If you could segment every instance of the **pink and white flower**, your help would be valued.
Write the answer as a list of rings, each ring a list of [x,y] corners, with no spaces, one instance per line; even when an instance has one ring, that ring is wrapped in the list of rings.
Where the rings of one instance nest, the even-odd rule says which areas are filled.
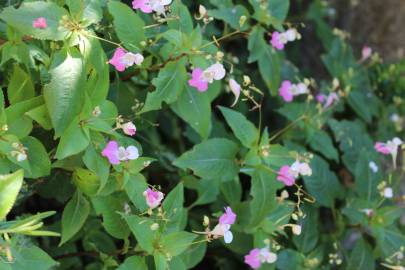
[[[282,182],[287,186],[292,186],[295,182],[295,177],[292,173],[290,169],[290,166],[286,165],[285,165],[281,167],[278,173],[277,180]]]
[[[226,73],[226,71],[223,66],[223,65],[219,63],[216,63],[207,68],[208,69],[203,70],[200,68],[195,68],[192,73],[192,77],[188,82],[189,85],[195,88],[200,92],[204,92],[208,89],[208,85],[214,81],[215,80],[220,80],[224,78]]]
[[[396,161],[398,149],[398,147],[402,145],[403,143],[403,141],[397,137],[396,137],[391,140],[389,140],[385,143],[381,142],[376,142],[374,146],[374,147],[376,151],[385,155],[389,155],[389,153],[392,157],[394,168],[396,167]]]
[[[147,205],[151,208],[149,209],[153,209],[159,206],[164,197],[164,195],[163,193],[159,191],[155,191],[149,188],[143,192],[143,197],[144,195]]]
[[[278,50],[283,50],[286,44],[289,42],[296,41],[294,40],[300,39],[300,35],[296,29],[294,28],[292,28],[282,33],[276,31],[272,33],[271,39],[270,42],[273,48],[277,49]]]
[[[117,71],[123,72],[121,71],[123,71],[127,68],[135,64],[139,65],[143,62],[144,58],[141,54],[137,53],[136,54],[129,52],[128,52],[124,49],[120,47],[115,50],[113,57],[109,60],[109,63],[115,67]]]
[[[161,14],[165,15],[165,6],[170,5],[172,1],[173,0],[132,0],[132,5],[133,9],[139,9],[143,12],[146,13],[150,13],[155,12],[159,15]]]
[[[278,50],[283,50],[285,45],[285,41],[284,43],[282,39],[281,33],[280,33],[276,31],[274,33],[273,31],[270,42],[273,48],[277,49]]]
[[[133,160],[138,158],[139,156],[139,152],[136,146],[128,146],[127,148],[118,145],[118,142],[114,141],[109,141],[106,146],[102,151],[102,156],[107,157],[110,163],[111,164],[116,165],[120,164],[121,161]]]
[[[126,135],[132,136],[135,135],[136,131],[136,127],[132,122],[129,122],[122,124],[121,127],[123,131]]]
[[[40,17],[36,19],[33,22],[33,26],[34,28],[43,29],[47,28],[47,21],[44,17]]]
[[[371,47],[367,46],[364,46],[362,49],[362,58],[361,60],[363,61],[367,59],[372,55],[372,51]]]
[[[271,252],[268,247],[266,247],[261,249],[257,248],[251,250],[248,255],[247,254],[244,258],[245,263],[249,265],[251,268],[256,269],[260,268],[263,263],[274,263],[277,259],[277,254]]]
[[[232,210],[229,206],[225,208],[225,213],[219,218],[219,222],[210,233],[215,238],[224,237],[224,242],[228,244],[229,243],[231,243],[233,239],[233,235],[231,231],[230,232],[231,225],[233,225],[236,220],[236,215]]]
[[[203,81],[202,73],[203,75],[203,70],[200,68],[195,68],[192,72],[192,77],[188,82],[189,85],[195,88],[199,91],[201,92],[205,92],[208,88],[208,82],[204,80]]]
[[[294,98],[294,96],[296,96],[309,93],[308,86],[304,83],[293,84],[288,80],[284,80],[286,81],[283,81],[280,88],[279,89],[279,95],[283,98],[285,102],[292,102]]]
[[[278,173],[277,180],[284,183],[287,186],[292,186],[295,182],[296,179],[300,176],[308,176],[312,175],[312,170],[308,164],[304,162],[299,162],[297,159],[291,166],[285,165],[281,167]]]

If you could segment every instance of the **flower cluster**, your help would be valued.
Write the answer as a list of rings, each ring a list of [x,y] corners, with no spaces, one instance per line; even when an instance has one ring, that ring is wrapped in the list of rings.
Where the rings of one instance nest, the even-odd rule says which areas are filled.
[[[172,1],[173,0],[132,0],[132,5],[133,9],[137,10],[138,9],[142,11],[144,13],[150,13],[155,12],[159,15],[161,14],[165,15],[165,6],[170,5]]]
[[[188,84],[192,87],[196,88],[198,91],[203,92],[207,91],[208,87],[208,85],[214,81],[215,80],[220,80],[224,78],[226,73],[226,71],[223,66],[222,64],[217,62],[206,69],[204,70],[200,69],[202,68],[197,68],[193,69],[192,73],[192,77],[188,82]]]
[[[250,266],[251,268],[256,269],[260,268],[263,263],[274,263],[277,259],[277,254],[274,253],[270,251],[268,247],[265,247],[260,249],[258,248],[252,249],[249,253],[249,254],[244,256],[244,262]]]
[[[273,47],[278,50],[283,50],[285,46],[288,42],[293,42],[291,41],[299,40],[301,37],[297,30],[294,28],[292,28],[282,33],[276,31],[272,33],[271,39],[270,42],[272,46]]]
[[[291,166],[286,165],[281,167],[278,173],[277,180],[284,183],[287,186],[292,186],[295,182],[295,181],[300,175],[304,176],[308,176],[312,175],[312,170],[308,164],[304,162],[300,163],[297,159]]]
[[[123,72],[126,68],[133,66],[134,64],[138,65],[138,66],[142,64],[144,57],[139,53],[133,54],[135,53],[128,52],[124,49],[120,47],[115,50],[113,57],[109,60],[109,63],[115,67],[117,71]]]
[[[294,98],[294,96],[296,96],[309,93],[309,91],[308,86],[304,83],[292,84],[290,81],[286,80],[284,81],[283,81],[281,86],[279,89],[279,95],[283,98],[285,102],[292,102]]]
[[[133,160],[138,158],[139,156],[138,148],[132,145],[126,148],[118,145],[118,142],[114,141],[109,141],[106,146],[102,151],[102,156],[107,157],[110,163],[111,164],[116,165],[120,164],[121,161]]]

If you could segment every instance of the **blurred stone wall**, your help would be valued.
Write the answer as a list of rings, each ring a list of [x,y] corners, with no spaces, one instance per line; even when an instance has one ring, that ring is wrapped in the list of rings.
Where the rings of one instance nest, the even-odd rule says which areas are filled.
[[[384,60],[389,62],[405,58],[405,0],[330,0],[331,5],[336,8],[336,26],[351,33],[351,41],[357,52],[361,50],[362,46],[366,44],[370,46],[382,56]]]

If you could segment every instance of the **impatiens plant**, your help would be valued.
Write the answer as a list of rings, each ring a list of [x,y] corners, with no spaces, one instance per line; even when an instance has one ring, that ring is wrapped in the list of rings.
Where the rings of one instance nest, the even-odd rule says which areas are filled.
[[[177,0],[54,0],[50,1],[27,0],[2,3],[0,7],[0,67],[1,71],[0,120],[0,269],[77,270],[182,269],[358,269],[404,269],[405,234],[403,205],[405,100],[404,62],[386,64],[370,47],[353,49],[345,33],[328,25],[331,6],[320,0],[306,1],[305,5],[290,0],[219,0],[199,1]]]

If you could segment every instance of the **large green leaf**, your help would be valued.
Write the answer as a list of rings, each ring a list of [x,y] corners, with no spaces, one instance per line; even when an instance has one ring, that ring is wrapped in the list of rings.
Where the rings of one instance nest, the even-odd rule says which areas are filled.
[[[142,270],[148,270],[148,268],[143,257],[137,256],[130,256],[132,257],[128,257],[116,270],[135,270],[133,269]]]
[[[165,253],[173,257],[179,255],[185,251],[191,244],[193,240],[198,236],[196,235],[188,232],[182,231],[180,232],[174,232],[164,236],[160,239],[160,243]]]
[[[11,252],[14,258],[13,263],[4,263],[1,259],[0,266],[1,269],[9,269],[2,267],[10,266],[10,270],[34,269],[38,269],[45,270],[54,269],[58,263],[49,256],[46,252],[39,248],[34,245],[29,246],[25,245],[16,244],[11,246]]]
[[[11,209],[14,203],[21,188],[23,181],[24,174],[23,170],[19,170],[14,173],[5,175],[0,175],[0,220],[3,220]]]
[[[21,68],[17,65],[15,65],[13,71],[7,90],[8,97],[11,104],[28,99],[33,98],[35,94],[35,89],[31,77]]]
[[[45,148],[41,142],[34,137],[28,136],[21,140],[21,142],[27,149],[27,159],[29,163],[30,167],[30,171],[25,173],[25,177],[30,178],[37,178],[49,175],[50,174],[51,164],[48,154]]]
[[[62,135],[54,158],[61,159],[65,158],[79,153],[86,149],[90,142],[90,138],[89,131],[86,127],[81,126],[75,118],[70,124]]]
[[[80,54],[76,49],[71,49],[68,51],[64,50],[56,54],[53,60],[50,71],[51,77],[52,77],[51,82],[44,87],[44,97],[55,131],[55,135],[59,137],[71,123],[76,115],[80,112],[84,98],[83,88],[85,83],[86,74],[84,68],[84,64]]]
[[[100,181],[99,190],[100,191],[107,183],[109,175],[109,171],[110,165],[107,160],[101,156],[99,152],[96,152],[95,148],[91,145],[89,145],[83,157],[83,161],[87,168],[94,172],[98,177]]]
[[[224,22],[229,24],[232,28],[237,29],[245,30],[248,26],[248,23],[245,22],[241,29],[239,21],[241,16],[245,16],[248,20],[249,16],[249,12],[244,6],[240,5],[234,5],[232,6],[227,8],[223,7],[219,9],[210,10],[208,11],[208,15],[213,17],[216,19],[223,20]]]
[[[347,269],[366,270],[374,270],[375,268],[375,262],[373,258],[373,252],[370,246],[365,240],[361,239],[359,240],[358,240],[355,246],[350,255],[349,261],[348,264]]]
[[[131,215],[129,216],[124,216],[124,218],[129,226],[137,241],[140,247],[144,250],[150,254],[152,254],[154,249],[153,243],[154,243],[155,236],[156,232],[151,229],[151,225],[153,224],[153,220],[146,218],[142,218],[135,215]]]
[[[254,146],[257,142],[259,138],[259,133],[255,126],[242,114],[236,111],[223,107],[219,107],[221,111],[224,116],[226,121],[231,128],[234,134],[240,141],[245,147],[250,148]]]
[[[215,138],[206,141],[194,146],[193,149],[185,153],[176,160],[174,161],[174,165],[183,169],[191,169],[198,176],[209,179],[216,178],[220,178],[226,180],[232,179],[238,172],[238,167],[235,160],[238,149],[236,144],[229,140],[221,138]]]
[[[76,192],[75,194],[66,206],[62,214],[62,236],[60,246],[65,243],[70,239],[81,229],[85,222],[90,212],[90,205],[84,196],[80,192]]]
[[[171,107],[176,114],[190,125],[199,134],[202,139],[206,139],[209,134],[211,126],[211,109],[209,97],[204,93],[199,93],[196,89],[186,85],[184,90],[175,103],[173,103]]]
[[[309,142],[310,147],[324,155],[326,158],[338,161],[339,157],[338,158],[338,153],[334,146],[333,147],[333,142],[329,135],[325,131],[321,130],[316,130],[310,139]]]
[[[265,45],[265,53],[258,59],[259,69],[260,73],[270,92],[270,94],[275,95],[277,94],[281,79],[281,70],[280,56],[276,53],[274,49],[268,45]]]
[[[11,26],[17,29],[25,35],[32,36],[37,39],[58,40],[62,40],[66,38],[68,33],[67,29],[60,25],[60,21],[63,16],[68,16],[67,11],[56,4],[51,2],[37,1],[31,2],[23,2],[21,6],[17,9],[11,6],[4,9],[0,15],[1,19]],[[33,21],[40,17],[45,17],[48,26],[44,29],[33,28]]]
[[[156,88],[156,90],[148,94],[145,103],[144,107],[142,109],[141,113],[143,113],[154,110],[160,109],[163,101],[164,101],[168,104],[175,102],[182,93],[184,89],[187,77],[186,69],[185,67],[186,61],[183,59],[175,62],[171,62],[161,69],[157,78],[152,79],[152,83]]]
[[[183,206],[184,200],[184,188],[183,183],[179,183],[167,196],[163,202],[162,206],[164,211],[170,216],[170,220],[166,226],[166,231],[178,231],[181,227],[185,213]]]
[[[108,5],[108,9],[113,17],[114,21],[114,27],[118,37],[123,43],[125,47],[132,51],[139,51],[141,41],[146,41],[146,39],[143,27],[145,25],[143,21],[133,10],[123,3],[116,1],[110,1]]]
[[[329,168],[328,163],[318,156],[315,156],[311,161],[310,165],[312,169],[312,176],[304,176],[304,182],[306,187],[311,195],[314,196],[318,203],[323,206],[330,207],[334,206],[334,199],[343,197],[343,189],[336,176]]]
[[[319,238],[319,225],[318,221],[319,217],[319,209],[314,207],[304,207],[303,212],[305,213],[306,217],[302,219],[301,226],[302,230],[300,235],[294,235],[293,240],[294,243],[300,251],[304,253],[308,253],[313,250],[316,246]]]

